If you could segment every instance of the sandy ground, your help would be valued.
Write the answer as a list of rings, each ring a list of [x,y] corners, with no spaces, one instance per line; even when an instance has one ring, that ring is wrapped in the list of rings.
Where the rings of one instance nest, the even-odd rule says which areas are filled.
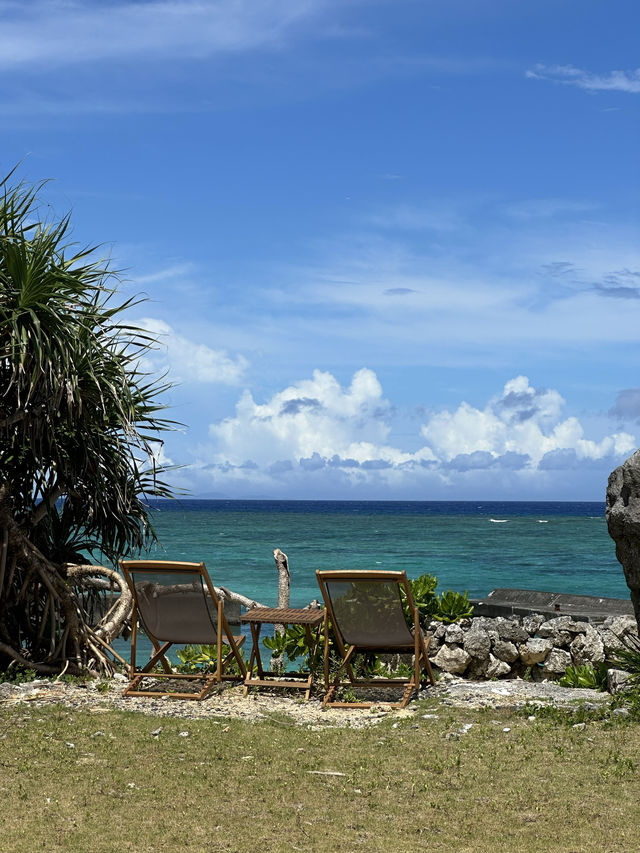
[[[70,708],[87,709],[97,714],[112,708],[160,716],[168,716],[189,719],[224,717],[252,721],[273,719],[283,723],[306,725],[311,727],[340,726],[361,727],[375,724],[388,717],[403,719],[424,711],[424,706],[413,701],[403,710],[391,710],[382,703],[369,709],[322,708],[321,695],[313,696],[307,703],[291,691],[252,690],[246,698],[241,685],[227,685],[215,690],[203,701],[181,700],[166,698],[122,698],[122,692],[127,680],[118,676],[110,681],[89,683],[82,686],[58,681],[40,680],[19,685],[0,684],[0,708],[26,704],[38,706],[60,704]],[[423,690],[419,698],[432,700],[435,705],[475,708],[487,707],[516,709],[527,703],[538,703],[542,705],[567,706],[581,702],[591,703],[595,707],[607,703],[611,696],[593,690],[563,688],[552,682],[527,682],[519,679],[476,682],[447,676],[434,687]]]

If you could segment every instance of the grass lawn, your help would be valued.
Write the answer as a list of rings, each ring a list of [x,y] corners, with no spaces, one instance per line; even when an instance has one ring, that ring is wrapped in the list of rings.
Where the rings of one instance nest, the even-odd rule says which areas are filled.
[[[61,707],[0,709],[0,850],[15,853],[58,850],[88,853],[165,851],[261,853],[296,850],[317,851],[523,851],[637,851],[640,847],[640,725],[624,719],[588,720],[583,728],[572,727],[580,716],[515,714],[493,710],[481,711],[424,704],[414,718],[394,720],[392,716],[373,728],[312,730],[282,718],[254,724],[232,719],[188,721],[119,711],[77,712]]]

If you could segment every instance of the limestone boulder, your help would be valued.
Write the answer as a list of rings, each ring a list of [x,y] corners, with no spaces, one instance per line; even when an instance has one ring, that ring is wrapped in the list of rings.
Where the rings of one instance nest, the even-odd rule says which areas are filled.
[[[590,623],[582,621],[574,621],[568,625],[567,630],[571,633],[575,634],[586,633],[590,627],[594,627]]]
[[[489,636],[492,641],[493,641],[499,638],[496,623],[496,619],[491,617],[473,617],[470,628],[485,631]]]
[[[607,485],[605,514],[609,533],[615,544],[616,557],[622,566],[633,604],[636,621],[640,626],[640,449],[610,474]]]
[[[449,644],[462,644],[464,640],[464,633],[460,623],[454,623],[447,626],[445,631],[444,638],[445,642]]]
[[[577,625],[569,616],[564,616],[551,619],[544,622],[540,625],[536,632],[537,636],[550,639],[555,647],[565,647],[569,645],[574,638],[575,634],[579,632]]]
[[[555,633],[566,632],[570,632],[574,633],[580,631],[580,625],[585,623],[577,623],[569,616],[559,616],[547,620],[540,625],[537,631],[538,636],[547,637]]]
[[[488,658],[491,648],[491,639],[486,631],[480,628],[473,626],[464,636],[464,649],[471,657],[482,660]]]
[[[528,614],[522,618],[521,626],[530,635],[534,635],[537,631],[541,624],[543,624],[547,619],[541,614]]]
[[[441,640],[436,638],[433,634],[429,636],[428,653],[429,657],[433,658],[439,649],[442,644]]]
[[[519,653],[517,646],[511,642],[499,639],[499,640],[493,642],[492,649],[493,656],[501,661],[508,663],[512,663],[517,660]]]
[[[487,678],[500,678],[509,675],[511,671],[511,666],[506,662],[497,658],[490,654],[486,673]]]
[[[589,624],[585,633],[577,634],[571,643],[569,649],[574,665],[583,665],[589,662],[597,664],[605,661],[605,651],[604,644],[598,632]]]
[[[632,685],[630,682],[630,674],[624,670],[613,668],[607,670],[607,686],[608,692],[614,695],[621,692],[625,692],[631,689]]]
[[[453,674],[462,675],[466,670],[472,657],[460,646],[444,644],[439,650],[436,656],[434,657],[433,662],[439,669]]]
[[[543,672],[553,675],[561,675],[565,673],[568,666],[572,665],[572,659],[569,652],[559,648],[553,648],[547,656],[542,666]]]
[[[466,677],[472,680],[483,680],[488,678],[488,671],[490,660],[490,654],[486,657],[482,658],[471,658],[468,669],[465,674]]]
[[[500,639],[506,641],[513,643],[517,643],[526,642],[529,636],[529,632],[520,624],[517,617],[510,619],[502,617],[497,617],[494,621]]]
[[[553,648],[553,644],[549,639],[543,638],[535,638],[531,637],[524,643],[519,646],[519,654],[520,658],[525,665],[530,666],[544,662]]]
[[[443,640],[445,636],[447,626],[443,623],[436,620],[433,620],[429,625],[429,630],[434,638],[438,640]]]
[[[604,644],[606,656],[610,656],[618,650],[624,647],[624,639],[630,635],[637,636],[637,626],[634,617],[628,616],[619,616],[615,617],[607,617],[600,628],[599,632]]]

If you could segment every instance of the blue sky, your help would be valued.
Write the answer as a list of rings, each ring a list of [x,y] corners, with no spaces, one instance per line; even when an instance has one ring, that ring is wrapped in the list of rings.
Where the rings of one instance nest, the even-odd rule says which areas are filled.
[[[148,362],[178,383],[166,400],[185,429],[168,436],[158,457],[183,466],[172,480],[195,497],[603,500],[608,473],[637,447],[640,430],[639,67],[637,2],[514,0],[248,0],[140,2],[69,0],[0,1],[0,155],[3,174],[20,161],[19,177],[34,181],[51,177],[44,194],[53,214],[71,212],[78,243],[101,243],[125,275],[123,294],[143,292],[149,297],[133,318],[160,336],[161,347]]]

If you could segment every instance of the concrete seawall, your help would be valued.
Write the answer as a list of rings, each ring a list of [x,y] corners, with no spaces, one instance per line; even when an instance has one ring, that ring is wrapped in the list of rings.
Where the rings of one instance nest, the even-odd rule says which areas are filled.
[[[485,599],[471,599],[474,607],[474,615],[491,617],[502,616],[506,617],[515,615],[524,616],[534,613],[539,613],[550,618],[560,616],[571,616],[574,620],[588,622],[596,624],[601,623],[609,616],[629,615],[633,617],[633,609],[630,599],[603,598],[581,595],[575,595],[523,589],[499,588],[492,590]]]

